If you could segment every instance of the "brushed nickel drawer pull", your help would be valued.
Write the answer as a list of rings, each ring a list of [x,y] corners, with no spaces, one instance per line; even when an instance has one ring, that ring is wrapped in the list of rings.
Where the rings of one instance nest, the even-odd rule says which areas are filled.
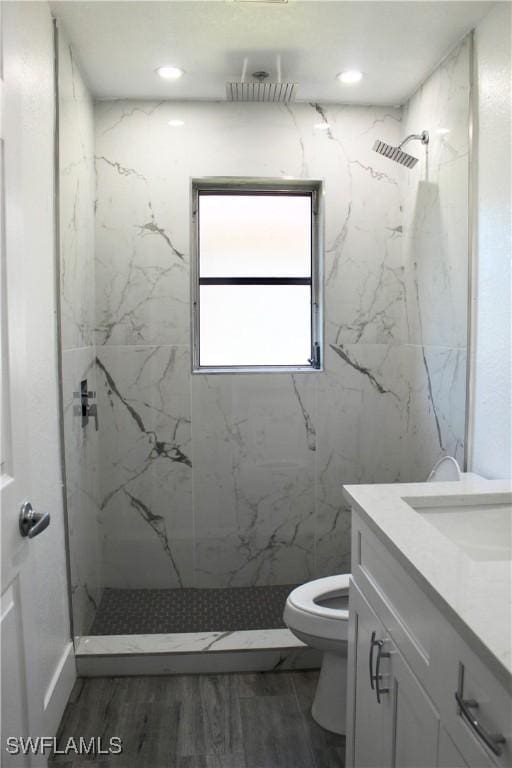
[[[473,715],[469,710],[478,708],[478,702],[473,699],[463,699],[459,692],[455,692],[455,697],[461,714],[470,726],[479,737],[496,756],[500,756],[503,750],[500,745],[506,743],[505,737],[501,734],[489,734],[486,730]]]
[[[381,701],[380,695],[382,694],[391,692],[389,688],[380,688],[380,680],[382,679],[382,675],[380,673],[380,663],[382,658],[390,658],[390,653],[381,651],[385,642],[381,639],[378,643],[378,650],[376,666],[375,683],[377,701],[380,705]]]

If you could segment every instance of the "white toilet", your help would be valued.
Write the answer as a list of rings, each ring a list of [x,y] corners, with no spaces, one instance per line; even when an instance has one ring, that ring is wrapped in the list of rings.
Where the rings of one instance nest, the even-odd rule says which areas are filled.
[[[349,610],[348,597],[350,573],[335,576],[317,579],[302,585],[291,592],[287,599],[284,612],[284,620],[290,630],[301,640],[308,645],[324,652],[320,676],[312,709],[312,714],[317,723],[327,730],[345,735],[346,705],[347,646]],[[426,481],[428,482],[461,480],[461,470],[456,460],[450,456],[444,456],[436,463]]]
[[[349,613],[348,608],[349,574],[342,574],[311,581],[296,588],[288,596],[284,611],[284,621],[295,636],[308,645],[324,652],[320,675],[312,708],[312,714],[317,723],[325,729],[340,734],[345,734],[346,706],[347,643]]]

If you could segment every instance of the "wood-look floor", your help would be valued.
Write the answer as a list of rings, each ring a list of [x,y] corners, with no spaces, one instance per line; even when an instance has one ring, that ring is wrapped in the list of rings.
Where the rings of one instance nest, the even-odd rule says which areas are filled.
[[[93,758],[54,756],[49,765],[57,768],[344,768],[344,738],[323,730],[312,719],[310,712],[318,672],[296,672],[81,679],[77,681],[64,715],[58,734],[60,745],[66,744],[69,738],[101,736],[105,744],[112,735],[123,738],[123,754],[116,756]]]

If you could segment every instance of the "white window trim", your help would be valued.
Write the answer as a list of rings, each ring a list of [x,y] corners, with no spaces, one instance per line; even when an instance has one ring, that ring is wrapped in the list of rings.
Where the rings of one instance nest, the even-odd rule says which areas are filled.
[[[239,177],[206,177],[191,179],[191,330],[192,374],[274,373],[317,373],[323,371],[324,324],[323,319],[323,271],[324,249],[324,201],[323,182],[319,180]],[[252,191],[284,192],[302,190],[312,194],[312,274],[311,279],[312,315],[311,319],[312,337],[312,356],[314,344],[319,344],[319,365],[289,366],[266,365],[252,366],[199,366],[199,345],[200,341],[199,324],[200,301],[199,280],[199,230],[198,201],[199,195],[202,190],[215,191],[242,191],[248,194]]]

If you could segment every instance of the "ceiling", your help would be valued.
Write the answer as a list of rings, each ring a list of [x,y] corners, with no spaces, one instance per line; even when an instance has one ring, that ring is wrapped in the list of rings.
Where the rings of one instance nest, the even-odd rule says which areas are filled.
[[[264,68],[275,78],[277,54],[281,56],[283,80],[298,82],[297,100],[360,104],[401,105],[462,36],[470,30],[490,9],[492,3],[472,0],[419,2],[404,0],[398,2],[354,0],[350,2],[316,0],[280,2],[257,2],[234,0],[102,1],[61,0],[51,3],[53,12],[62,22],[94,96],[100,98],[225,100],[225,81],[240,79],[244,57],[248,57],[248,73]],[[169,82],[157,77],[156,68],[165,64],[179,66],[186,72],[180,80]],[[357,68],[365,74],[358,85],[342,85],[335,77],[340,71]]]

